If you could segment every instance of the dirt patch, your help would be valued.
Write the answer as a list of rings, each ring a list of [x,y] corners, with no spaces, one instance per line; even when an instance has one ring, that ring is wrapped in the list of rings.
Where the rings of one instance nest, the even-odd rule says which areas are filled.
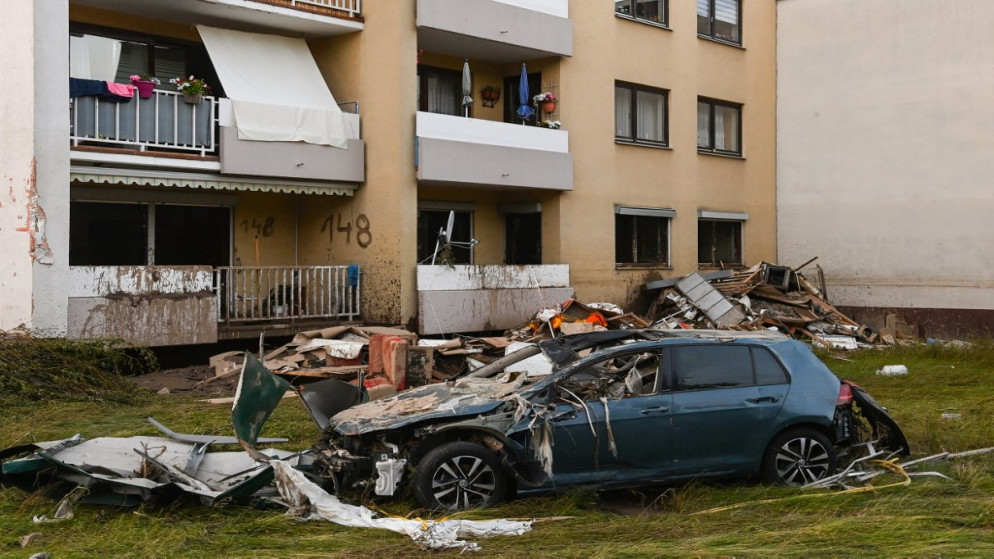
[[[233,396],[237,387],[238,375],[233,375],[226,378],[205,382],[214,377],[214,368],[205,364],[180,368],[168,369],[130,378],[135,383],[154,392],[165,394],[186,395],[209,398]]]

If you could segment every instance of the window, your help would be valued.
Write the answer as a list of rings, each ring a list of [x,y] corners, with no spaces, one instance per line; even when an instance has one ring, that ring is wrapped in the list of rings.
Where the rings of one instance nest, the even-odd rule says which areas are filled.
[[[734,155],[741,155],[741,105],[732,103],[703,98],[698,98],[698,151]]]
[[[615,207],[616,266],[650,265],[669,266],[669,237],[670,219],[675,215],[675,211],[667,209],[624,207]]]
[[[698,266],[719,267],[729,265],[743,265],[742,235],[744,219],[748,218],[747,214],[726,214],[719,212],[707,212],[701,211],[699,215],[698,224]]]
[[[70,266],[212,265],[221,266],[230,264],[231,208],[165,204],[73,201],[70,205]]]
[[[520,77],[520,73],[504,77],[503,82],[503,92],[501,97],[503,106],[503,121],[507,123],[522,124],[533,126],[537,124],[540,120],[541,115],[537,114],[526,120],[522,120],[517,114],[517,110],[521,104],[519,95]],[[533,95],[543,91],[542,84],[542,76],[541,72],[527,73],[527,79],[529,88],[529,92]],[[530,98],[527,103],[534,108]]]
[[[671,360],[675,389],[679,391],[750,386],[755,384],[750,348],[746,346],[683,346],[672,349]]]
[[[460,210],[430,209],[421,208],[418,213],[417,236],[417,256],[419,264],[431,264],[434,258],[435,263],[472,264],[472,212]],[[452,218],[452,226],[450,244],[440,242],[441,234],[448,226],[450,213]]]
[[[595,401],[601,398],[613,400],[629,397],[645,396],[667,391],[664,377],[660,373],[660,354],[654,351],[643,351],[621,353],[605,359],[601,359],[580,368],[557,383],[557,396],[563,400],[574,402],[579,398],[584,401]]]
[[[70,27],[69,49],[71,77],[130,84],[129,75],[148,73],[156,77],[162,82],[158,89],[171,89],[170,78],[184,77],[192,74],[205,79],[212,85],[215,95],[224,96],[212,64],[203,45],[168,39],[164,39],[113,29],[74,23]]]
[[[541,213],[534,212],[530,213],[507,213],[505,217],[505,260],[507,265],[534,265],[541,264],[542,253],[541,222]]]
[[[647,22],[664,26],[668,25],[668,0],[616,0],[615,5],[616,15],[624,17],[628,17],[638,21]]]
[[[751,349],[756,375],[756,385],[765,385],[784,384],[788,383],[788,377],[786,372],[783,367],[775,357],[766,348],[753,347]]]
[[[420,65],[418,69],[419,81],[419,111],[458,116],[462,115],[462,90],[461,73],[457,71]]]
[[[667,91],[638,85],[616,82],[615,93],[616,141],[651,144],[664,146],[668,144],[667,99]]]
[[[698,35],[735,44],[741,44],[741,17],[740,0],[697,0],[698,28]]]

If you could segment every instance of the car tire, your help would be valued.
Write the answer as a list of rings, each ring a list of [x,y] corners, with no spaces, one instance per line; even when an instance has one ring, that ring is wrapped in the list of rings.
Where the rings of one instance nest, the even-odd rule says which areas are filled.
[[[807,428],[788,430],[775,437],[768,447],[764,457],[761,469],[761,475],[764,482],[777,485],[799,487],[826,478],[835,472],[837,457],[834,447],[828,437],[816,430]]]
[[[427,453],[415,469],[413,484],[415,496],[422,505],[430,510],[451,511],[489,507],[503,500],[508,488],[508,479],[497,457],[483,446],[471,442],[457,441],[441,445]]]

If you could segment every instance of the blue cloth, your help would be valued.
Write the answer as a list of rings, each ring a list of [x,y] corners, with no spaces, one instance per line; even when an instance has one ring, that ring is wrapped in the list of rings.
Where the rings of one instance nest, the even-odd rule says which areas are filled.
[[[519,82],[519,100],[520,104],[515,113],[522,119],[526,120],[530,119],[535,114],[535,110],[530,105],[530,95],[526,65],[523,62]]]
[[[69,78],[70,86],[70,98],[86,96],[104,96],[109,95],[109,92],[106,81],[74,78]]]
[[[349,286],[354,288],[358,286],[359,279],[360,273],[360,269],[359,265],[349,265],[347,274]]]
[[[129,102],[132,97],[126,97],[114,94],[110,92],[106,81],[75,78],[70,78],[70,98],[74,98],[88,96],[94,96],[98,97],[103,101],[115,102],[119,103],[124,102]]]

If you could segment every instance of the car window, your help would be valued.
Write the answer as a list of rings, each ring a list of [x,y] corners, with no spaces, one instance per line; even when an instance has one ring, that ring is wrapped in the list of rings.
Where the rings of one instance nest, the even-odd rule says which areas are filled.
[[[592,401],[602,398],[615,399],[652,394],[659,390],[663,380],[659,374],[660,358],[658,353],[651,351],[621,353],[615,356],[595,361],[577,370],[557,383],[557,397],[569,401],[575,401],[578,397],[584,401]]]
[[[754,385],[753,370],[749,348],[745,346],[723,346],[703,345],[678,347],[673,349],[671,358],[675,390],[696,390]]]
[[[752,347],[752,353],[756,376],[756,384],[761,385],[784,384],[789,382],[787,374],[783,367],[770,351],[764,348],[756,347]]]

